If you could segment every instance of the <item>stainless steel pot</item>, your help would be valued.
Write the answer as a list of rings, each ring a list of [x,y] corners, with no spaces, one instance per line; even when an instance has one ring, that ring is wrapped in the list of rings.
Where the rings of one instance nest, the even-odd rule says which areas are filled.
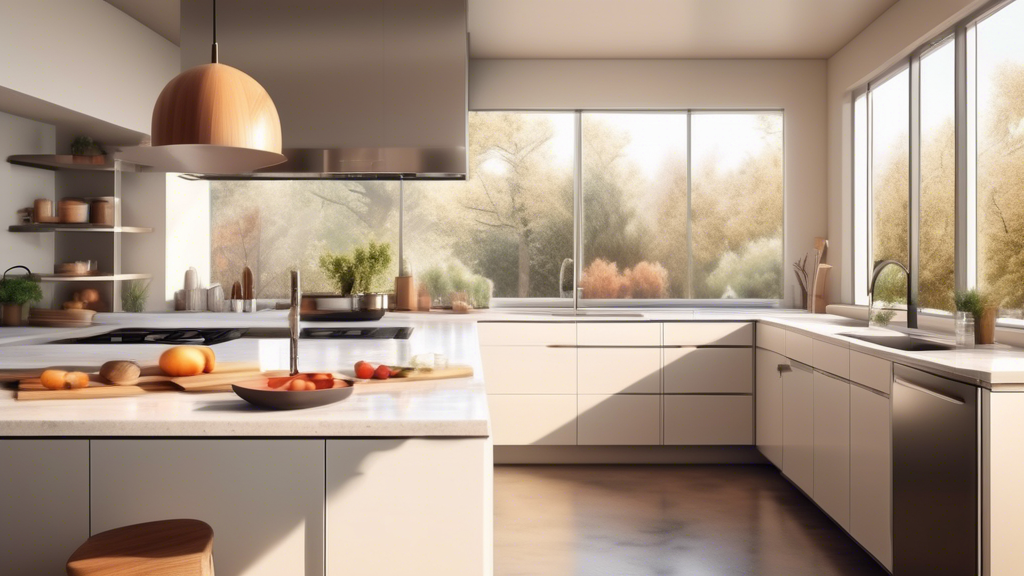
[[[383,293],[369,293],[365,294],[353,295],[353,300],[354,308],[359,311],[370,310],[386,310],[388,303],[388,295]]]

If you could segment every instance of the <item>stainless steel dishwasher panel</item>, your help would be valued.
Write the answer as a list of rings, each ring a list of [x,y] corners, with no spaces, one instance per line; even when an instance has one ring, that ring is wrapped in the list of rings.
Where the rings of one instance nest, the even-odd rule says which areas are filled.
[[[979,574],[979,483],[978,414],[980,390],[976,387],[895,364],[892,394],[893,490],[893,575],[898,576],[925,574],[967,576]]]

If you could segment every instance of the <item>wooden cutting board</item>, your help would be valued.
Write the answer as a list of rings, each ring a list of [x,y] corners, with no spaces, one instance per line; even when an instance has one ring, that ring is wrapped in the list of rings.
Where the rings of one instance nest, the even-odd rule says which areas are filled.
[[[19,384],[16,399],[23,400],[71,399],[126,397],[155,392],[177,391],[198,392],[231,391],[231,384],[264,375],[259,369],[259,363],[221,362],[213,373],[187,377],[169,377],[160,373],[157,366],[144,366],[138,384],[125,386],[110,385],[95,372],[89,372],[90,384],[84,388],[69,390],[50,390],[43,387],[38,379],[43,369],[20,371],[6,371],[1,377],[7,380],[13,380],[12,376],[18,376]]]
[[[386,380],[358,380],[357,384],[369,384],[389,382],[402,382],[423,381],[449,379],[472,377],[474,372],[471,366],[453,365],[443,369],[427,370],[414,370],[406,376],[396,376]]]

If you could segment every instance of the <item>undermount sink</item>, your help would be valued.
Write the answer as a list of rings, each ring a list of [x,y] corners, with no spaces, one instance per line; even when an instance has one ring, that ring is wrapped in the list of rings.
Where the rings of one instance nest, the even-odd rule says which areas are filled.
[[[591,312],[579,311],[577,312],[556,312],[552,314],[553,316],[572,317],[584,317],[601,318],[608,317],[613,318],[626,317],[641,318],[645,316],[641,313],[631,312]]]
[[[889,348],[907,351],[929,351],[954,350],[955,346],[934,341],[903,334],[876,334],[854,333],[841,333],[838,335],[860,340]]]

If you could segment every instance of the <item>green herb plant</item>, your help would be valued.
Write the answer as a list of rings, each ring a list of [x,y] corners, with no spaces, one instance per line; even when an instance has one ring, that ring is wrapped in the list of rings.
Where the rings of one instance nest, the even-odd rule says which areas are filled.
[[[126,312],[139,313],[144,311],[148,294],[149,282],[140,280],[132,280],[125,283],[123,287],[121,296],[122,310]]]
[[[892,309],[883,309],[873,314],[873,324],[882,327],[887,326],[896,315],[896,311]]]
[[[318,261],[321,269],[342,295],[365,293],[384,290],[386,286],[386,276],[392,261],[391,247],[389,243],[379,243],[371,241],[367,245],[356,248],[349,254],[324,253]]]
[[[91,156],[104,154],[104,152],[100,146],[91,138],[87,136],[78,136],[73,139],[70,146],[71,151],[73,155]]]
[[[980,318],[988,304],[986,296],[977,289],[972,288],[968,290],[958,290],[954,292],[954,304],[956,311],[970,313],[976,320]]]
[[[0,303],[23,305],[27,303],[40,301],[43,297],[42,291],[38,283],[30,279],[22,277],[9,277],[0,281]]]

